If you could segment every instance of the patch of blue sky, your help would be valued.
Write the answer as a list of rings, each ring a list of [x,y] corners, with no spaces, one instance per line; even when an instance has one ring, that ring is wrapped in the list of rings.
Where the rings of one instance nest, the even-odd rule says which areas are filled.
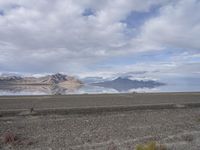
[[[0,16],[4,16],[4,11],[0,9]]]
[[[82,14],[84,16],[92,16],[93,15],[94,16],[95,15],[95,11],[93,10],[94,9],[88,8],[84,10]]]
[[[0,16],[4,16],[6,13],[6,11],[8,11],[12,9],[17,9],[21,7],[20,5],[16,4],[12,4],[3,9],[0,8]]]
[[[136,28],[141,26],[146,21],[152,17],[154,17],[159,14],[159,10],[160,6],[154,6],[148,11],[142,12],[136,11],[129,12],[131,13],[123,20],[121,22],[126,24],[128,28]]]
[[[133,37],[137,36],[138,32],[139,34],[138,30],[144,23],[153,17],[155,17],[160,14],[159,13],[160,6],[158,5],[153,7],[148,11],[143,12],[135,11],[130,12],[124,20],[121,20],[121,24],[122,23],[126,24],[126,28],[124,29],[124,33],[128,39]]]
[[[174,53],[175,58],[179,59],[179,61],[181,60],[186,62],[189,63],[200,63],[200,54],[198,50],[194,50],[182,49],[172,49],[172,50]]]
[[[11,3],[10,8],[15,9],[22,7],[21,6],[17,4],[12,4]]]
[[[111,69],[116,66],[121,67],[128,65],[132,65],[140,63],[160,63],[171,62],[171,58],[172,60],[173,56],[175,56],[179,54],[179,52],[175,51],[172,49],[168,49],[160,51],[155,51],[143,52],[131,55],[125,56],[121,56],[109,58],[105,58],[105,60],[88,66],[88,69],[93,70],[110,69]]]
[[[127,56],[113,57],[115,58],[105,60],[101,63],[97,64],[98,66],[111,65],[130,65],[138,63],[141,63],[146,62],[144,63],[153,62],[163,62],[168,61],[175,55],[177,55],[177,52],[170,49],[171,50],[167,49],[169,50],[160,51],[156,51],[142,52],[140,53]]]
[[[186,55],[183,60],[183,61],[187,61],[187,63],[200,63],[200,55],[195,55],[197,56],[193,55],[190,55],[192,56],[188,55],[188,58]]]

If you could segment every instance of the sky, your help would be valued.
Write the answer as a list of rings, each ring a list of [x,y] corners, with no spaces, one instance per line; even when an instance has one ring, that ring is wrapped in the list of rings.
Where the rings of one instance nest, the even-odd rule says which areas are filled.
[[[81,76],[108,76],[112,74],[143,71],[151,73],[157,73],[187,75],[200,75],[200,0],[111,0],[49,0],[0,0],[0,72],[4,73],[15,72],[25,74],[40,74],[61,72]]]

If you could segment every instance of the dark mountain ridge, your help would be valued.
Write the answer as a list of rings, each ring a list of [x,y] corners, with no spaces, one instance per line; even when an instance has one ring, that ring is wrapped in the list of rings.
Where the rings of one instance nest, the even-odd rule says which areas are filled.
[[[142,80],[131,80],[127,78],[117,77],[119,78],[114,79],[114,80],[102,82],[96,83],[92,83],[92,85],[103,87],[117,89],[115,90],[122,91],[126,91],[131,89],[144,88],[153,88],[159,86],[166,85],[163,83],[151,80],[144,81]]]

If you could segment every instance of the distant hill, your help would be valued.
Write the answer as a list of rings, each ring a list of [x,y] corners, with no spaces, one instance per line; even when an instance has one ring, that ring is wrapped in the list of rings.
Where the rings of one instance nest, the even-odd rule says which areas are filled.
[[[163,83],[151,80],[146,81],[138,80],[131,80],[127,78],[117,77],[119,78],[110,81],[106,81],[97,83],[92,83],[92,85],[97,86],[103,87],[117,89],[115,90],[122,91],[126,91],[131,89],[144,88],[152,88],[163,85],[165,84]]]
[[[0,76],[0,85],[59,85],[64,87],[68,87],[79,86],[83,83],[74,77],[58,73],[57,74],[49,75],[41,77],[30,77],[12,76]]]

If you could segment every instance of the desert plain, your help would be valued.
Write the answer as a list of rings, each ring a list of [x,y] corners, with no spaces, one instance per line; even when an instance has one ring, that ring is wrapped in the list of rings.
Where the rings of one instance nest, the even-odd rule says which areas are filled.
[[[9,149],[16,150],[66,150],[132,150],[136,149],[137,145],[155,141],[158,145],[162,145],[165,149],[174,150],[200,150],[200,93],[196,92],[194,93],[140,93],[118,94],[94,94],[43,96],[4,96],[0,97],[0,149],[5,150]]]

